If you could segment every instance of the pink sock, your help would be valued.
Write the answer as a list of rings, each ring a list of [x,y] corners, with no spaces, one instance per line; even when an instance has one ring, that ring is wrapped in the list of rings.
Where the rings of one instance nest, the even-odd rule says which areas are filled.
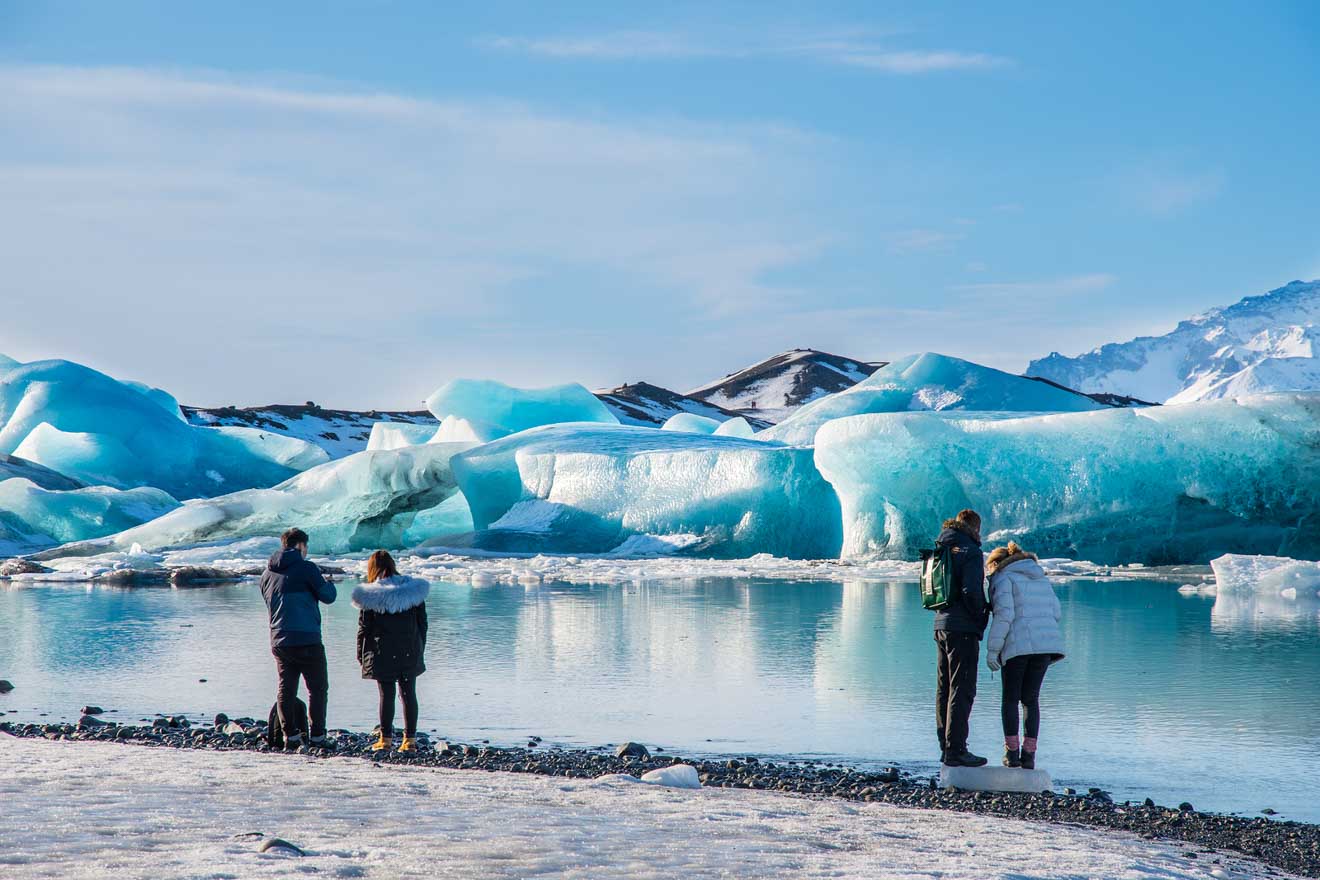
[[[1033,737],[1027,737],[1023,739],[1022,746],[1023,750],[1034,754],[1037,749],[1037,738]]]
[[[1005,744],[1008,751],[1015,751],[1019,749],[1020,745],[1019,737],[1015,735],[1016,736],[1005,736]]]

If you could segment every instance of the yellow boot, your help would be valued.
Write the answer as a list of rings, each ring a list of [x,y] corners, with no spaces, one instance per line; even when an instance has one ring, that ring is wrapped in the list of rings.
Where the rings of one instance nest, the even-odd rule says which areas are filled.
[[[382,731],[378,737],[377,741],[371,746],[371,751],[375,752],[392,750],[392,738],[387,738]]]
[[[417,743],[415,738],[405,735],[399,750],[401,753],[408,752],[417,752]]]

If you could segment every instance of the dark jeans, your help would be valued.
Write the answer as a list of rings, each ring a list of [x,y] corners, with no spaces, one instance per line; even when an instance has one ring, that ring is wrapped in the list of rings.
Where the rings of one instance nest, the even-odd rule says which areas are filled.
[[[290,647],[274,647],[272,652],[276,659],[278,675],[277,703],[281,725],[287,738],[299,735],[296,717],[296,702],[300,677],[306,682],[308,693],[308,710],[310,718],[310,735],[315,738],[325,736],[328,692],[328,674],[325,650],[322,644]]]
[[[935,636],[938,652],[937,690],[936,711],[937,731],[942,751],[957,754],[967,750],[970,716],[976,694],[979,651],[979,639],[975,634],[937,632]]]
[[[419,707],[416,691],[416,677],[401,677],[396,680],[377,680],[379,692],[379,710],[380,728],[382,735],[392,739],[395,708],[394,691],[397,683],[398,694],[404,705],[405,737],[415,737],[417,730]]]
[[[1019,735],[1019,720],[1018,703],[1026,709],[1025,725],[1025,737],[1034,738],[1038,737],[1040,723],[1039,696],[1042,684],[1051,661],[1051,654],[1034,654],[1013,657],[1002,666],[1002,705],[1001,709],[1003,728],[1006,737]]]

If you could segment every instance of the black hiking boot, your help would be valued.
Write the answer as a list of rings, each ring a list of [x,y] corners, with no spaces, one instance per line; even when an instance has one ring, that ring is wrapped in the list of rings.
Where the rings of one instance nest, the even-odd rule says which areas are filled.
[[[988,759],[976,755],[965,749],[960,752],[953,752],[946,754],[944,761],[945,766],[956,767],[980,767],[986,765]]]
[[[1018,768],[1022,766],[1020,755],[1020,750],[1006,748],[1003,760],[1003,766],[1011,768]]]
[[[1035,751],[1030,751],[1022,750],[1020,756],[1020,765],[1023,769],[1034,770],[1035,768]]]
[[[301,734],[286,738],[284,749],[287,752],[296,752],[302,747],[303,742]]]

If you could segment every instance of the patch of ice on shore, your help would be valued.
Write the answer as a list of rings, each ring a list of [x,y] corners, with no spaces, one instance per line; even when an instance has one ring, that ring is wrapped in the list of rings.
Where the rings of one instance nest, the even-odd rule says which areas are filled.
[[[18,739],[0,736],[0,804],[23,804],[5,817],[4,877],[8,880],[102,880],[109,873],[124,877],[288,877],[292,872],[341,877],[583,877],[637,880],[668,878],[788,877],[803,878],[936,876],[956,880],[1029,875],[1040,880],[1101,876],[1113,880],[1204,880],[1211,867],[1182,857],[1187,847],[1138,839],[1133,835],[979,815],[741,790],[711,789],[679,793],[659,786],[606,784],[522,774],[379,766],[349,758],[317,759],[236,751],[154,749],[110,744]],[[259,852],[261,840],[273,834],[293,842],[308,854],[296,862]],[[1225,855],[1220,866],[1239,876],[1259,875],[1261,866]],[[254,809],[253,804],[279,804],[276,810]]]

